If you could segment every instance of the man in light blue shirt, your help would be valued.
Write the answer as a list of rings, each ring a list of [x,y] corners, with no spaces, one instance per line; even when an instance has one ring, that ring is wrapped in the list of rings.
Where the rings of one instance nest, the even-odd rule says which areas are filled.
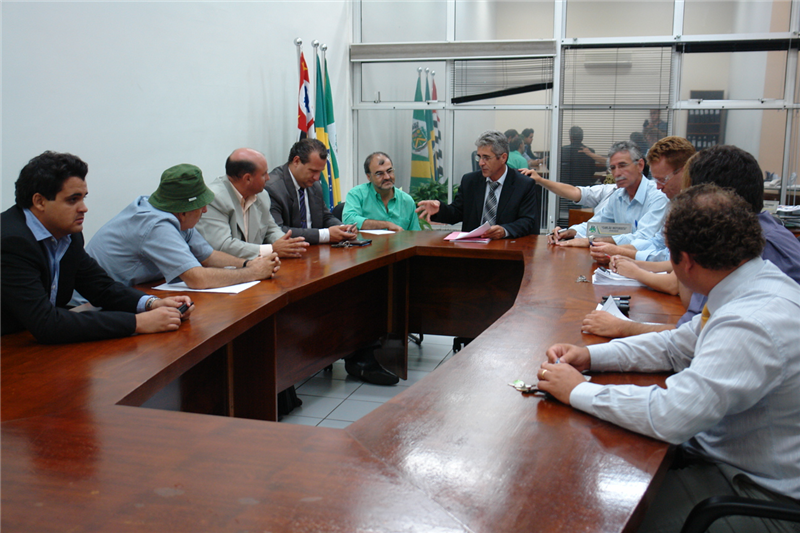
[[[152,195],[139,197],[99,230],[85,249],[114,279],[128,285],[134,285],[164,278],[168,283],[180,279],[190,288],[201,289],[220,287],[269,278],[279,269],[280,263],[275,253],[252,259],[244,259],[213,249],[194,227],[214,197],[214,193],[205,186],[200,168],[193,165],[180,164],[163,171],[159,187]]]
[[[618,188],[611,196],[606,205],[586,223],[573,226],[563,233],[558,226],[548,238],[549,242],[562,246],[589,247],[589,241],[586,237],[587,224],[595,222],[626,223],[631,225],[632,231],[629,233],[595,239],[600,242],[607,242],[618,245],[629,244],[637,239],[649,239],[661,230],[667,203],[667,197],[658,190],[651,180],[643,179],[644,160],[636,144],[630,141],[620,141],[610,147],[608,158],[610,171],[614,177]]]
[[[800,328],[796,327],[800,310],[800,286],[771,263],[760,258],[765,241],[757,217],[745,200],[731,191],[708,183],[689,188],[674,199],[664,228],[675,275],[692,291],[709,296],[706,310],[678,329],[635,336],[585,348],[560,343],[549,348],[539,374],[539,388],[571,406],[635,432],[681,446],[682,461],[679,469],[670,470],[640,531],[677,531],[693,505],[708,497],[729,494],[779,501],[795,501],[800,497],[800,412],[797,408],[797,392],[800,388]],[[673,372],[665,386],[601,385],[584,381],[581,370],[617,372]],[[770,529],[751,529],[750,519],[729,519],[733,531],[774,531]]]

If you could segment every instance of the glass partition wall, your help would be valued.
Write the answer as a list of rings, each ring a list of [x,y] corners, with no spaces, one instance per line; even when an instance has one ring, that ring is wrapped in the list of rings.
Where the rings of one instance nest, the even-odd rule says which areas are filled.
[[[399,186],[412,193],[425,183],[438,184],[422,189],[422,195],[435,194],[448,201],[464,174],[473,170],[474,141],[485,129],[534,131],[530,150],[545,163],[537,169],[550,179],[569,182],[573,179],[561,158],[561,147],[569,144],[569,129],[580,126],[585,144],[604,157],[613,141],[632,139],[645,149],[663,135],[684,135],[699,149],[716,144],[734,144],[754,154],[765,172],[767,196],[783,203],[796,203],[800,145],[800,74],[797,67],[800,42],[800,0],[654,0],[650,2],[591,0],[438,0],[416,1],[358,0],[354,2],[355,34],[350,57],[353,75],[353,155],[360,163],[371,151],[382,150],[392,155]],[[564,223],[571,204],[551,196],[543,202],[542,231]],[[603,163],[598,161],[594,181],[604,179]]]

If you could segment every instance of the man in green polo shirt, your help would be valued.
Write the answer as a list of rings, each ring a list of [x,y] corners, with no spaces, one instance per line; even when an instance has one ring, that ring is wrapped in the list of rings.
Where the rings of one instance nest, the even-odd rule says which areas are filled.
[[[356,186],[348,192],[343,213],[343,223],[348,224],[355,224],[359,230],[384,229],[397,232],[405,230],[420,230],[419,220],[415,212],[416,206],[412,197],[394,186],[395,178],[392,162],[389,156],[382,152],[374,152],[365,159],[364,168],[369,182]]]

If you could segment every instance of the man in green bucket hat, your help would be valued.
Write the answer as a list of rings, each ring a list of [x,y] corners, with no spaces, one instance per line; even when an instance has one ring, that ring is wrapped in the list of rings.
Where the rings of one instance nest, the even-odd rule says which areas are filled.
[[[189,164],[179,164],[164,171],[158,189],[150,196],[140,196],[102,227],[92,239],[86,249],[113,278],[128,285],[134,285],[164,278],[168,283],[181,279],[191,289],[206,289],[269,278],[280,268],[280,262],[274,253],[264,257],[248,260],[214,250],[194,228],[214,197],[214,193],[206,186],[200,168]]]

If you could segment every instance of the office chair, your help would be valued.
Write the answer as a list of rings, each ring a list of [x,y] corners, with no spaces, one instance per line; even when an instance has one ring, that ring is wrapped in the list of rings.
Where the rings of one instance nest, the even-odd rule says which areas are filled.
[[[338,219],[341,221],[342,220],[344,205],[345,207],[345,202],[341,202],[335,206],[331,209],[331,213]]]
[[[480,170],[480,166],[476,160],[477,156],[477,151],[473,151],[471,155],[472,169],[473,172],[476,172]]]
[[[719,518],[732,515],[747,516],[791,521],[800,523],[800,507],[794,505],[770,501],[760,500],[736,496],[715,496],[706,499],[697,504],[689,514],[680,533],[704,533],[713,522]]]

